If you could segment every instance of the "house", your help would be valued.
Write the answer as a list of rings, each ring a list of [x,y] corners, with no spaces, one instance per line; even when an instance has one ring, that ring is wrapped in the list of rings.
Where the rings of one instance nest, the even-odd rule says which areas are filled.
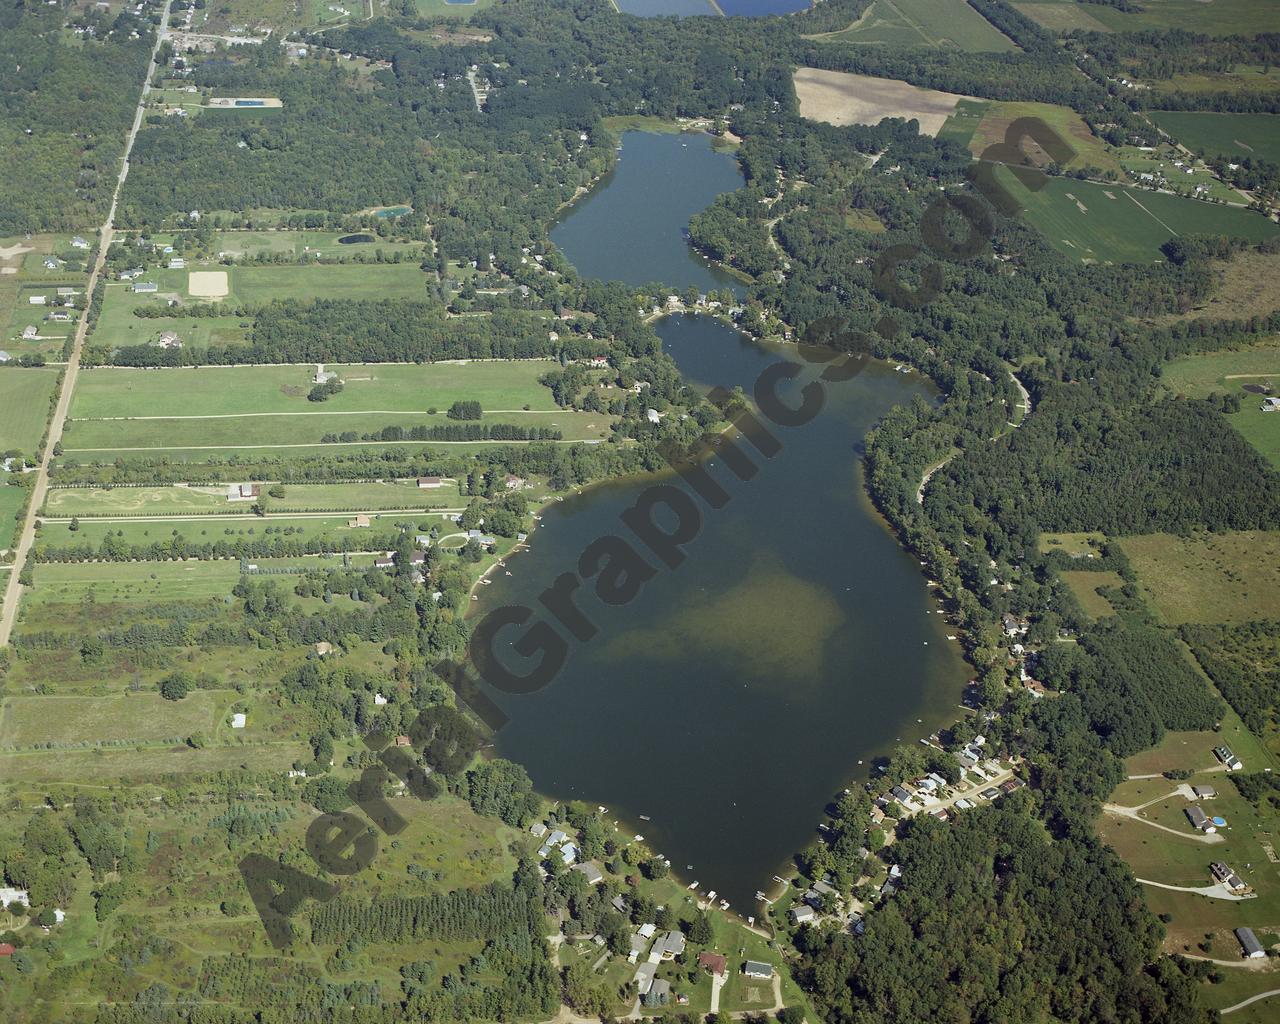
[[[70,322],[72,318],[70,314],[61,310],[57,310],[46,315],[45,320],[53,322]]]
[[[551,832],[547,839],[547,844],[552,847],[557,846],[566,840],[567,834],[563,831],[558,829]]]
[[[1197,785],[1192,787],[1193,794],[1199,799],[1210,799],[1216,797],[1216,789],[1211,785]]]
[[[604,356],[593,356],[588,361],[588,365],[594,368],[601,369],[608,368],[609,364],[608,358]]]
[[[1238,894],[1246,891],[1250,888],[1225,862],[1213,862],[1210,866],[1212,874],[1233,894]]]
[[[338,373],[330,371],[317,370],[313,378],[314,383],[320,385],[326,384],[338,380]]]
[[[686,939],[684,933],[678,930],[672,930],[667,932],[655,942],[655,949],[661,946],[663,960],[669,960],[684,953],[686,946]]]
[[[1229,747],[1222,745],[1213,748],[1213,752],[1216,758],[1230,770],[1241,770],[1243,765],[1239,758],[1233,753]]]
[[[584,862],[573,866],[571,870],[575,871],[583,875],[586,879],[589,885],[595,885],[600,884],[603,880],[603,875],[596,865],[590,862]]]
[[[319,657],[324,657],[330,655],[333,651],[333,647],[331,643],[326,641],[315,642],[313,646],[314,653]]]
[[[247,719],[246,714],[242,713],[236,713],[231,716],[231,728],[236,729],[242,729],[246,727]]]
[[[23,329],[21,337],[23,341],[34,340],[38,338],[38,328],[33,325],[29,325]]]
[[[234,484],[229,487],[227,497],[229,501],[248,500],[252,500],[260,497],[262,487],[258,484],[248,483],[242,483],[240,484]]]
[[[8,352],[4,350],[0,350],[0,364],[7,363],[11,361],[13,357]]]
[[[789,915],[792,923],[798,925],[807,924],[813,921],[818,917],[817,913],[812,906],[806,905],[799,905],[792,908]]]
[[[366,514],[359,514],[348,520],[348,528],[370,528],[370,517]]]
[[[656,931],[656,925],[652,923],[646,923],[639,928],[638,933],[641,937],[647,940],[653,937]]]
[[[743,965],[743,974],[748,977],[763,980],[770,980],[773,976],[773,969],[771,965],[761,962],[746,960]]]
[[[51,256],[50,256],[43,259],[43,264],[46,269],[53,270],[57,270],[59,265],[57,259]]]
[[[154,293],[158,291],[158,285],[154,282],[135,282],[132,286],[132,293]]]
[[[11,957],[16,952],[16,948],[13,944],[7,943],[0,943],[0,957]]]
[[[648,1008],[666,1006],[670,998],[670,982],[664,979],[655,979],[641,998],[642,1005]]]
[[[1266,951],[1250,928],[1241,927],[1234,930],[1242,949],[1242,957],[1250,959],[1266,957]]]
[[[437,476],[425,476],[417,478],[417,487],[420,489],[435,489],[444,485],[444,478]]]
[[[621,894],[619,894],[614,896],[610,902],[611,906],[620,913],[625,914],[627,913],[627,905],[626,901]]]
[[[45,305],[47,302],[47,296],[40,294],[38,295],[31,295],[28,300],[30,305]]]
[[[630,937],[628,959],[628,963],[636,963],[647,948],[648,942],[645,938],[638,933],[635,933]],[[646,964],[649,967],[654,965]]]
[[[89,242],[80,236],[74,236],[70,243],[72,247],[79,249],[89,249]]]
[[[698,967],[717,977],[724,977],[726,972],[727,960],[725,955],[709,951],[704,951],[699,954],[697,962]]]
[[[394,742],[395,747],[407,747],[411,746],[411,741],[408,735],[396,735]]]
[[[119,280],[125,282],[130,282],[141,276],[144,272],[144,268],[139,267],[129,269],[121,272],[118,276]]]
[[[912,798],[912,794],[898,784],[891,788],[890,793],[899,803],[909,803]]]
[[[27,890],[13,887],[0,887],[0,907],[7,907],[14,903],[18,903],[28,907],[30,906],[29,894]]]
[[[1265,412],[1271,412],[1280,409],[1280,397],[1265,397],[1260,407],[1260,411]]]
[[[646,410],[646,418],[649,423],[656,425],[661,423],[661,417],[657,410],[650,408]]]
[[[390,569],[395,567],[395,561],[393,556],[385,556],[376,558],[373,563],[375,568],[386,569]]]
[[[530,833],[534,836],[540,838],[547,833],[548,829],[545,823],[537,822],[530,827]]]
[[[526,486],[526,481],[522,478],[513,474],[507,474],[505,480],[505,486],[507,490],[516,490],[521,489]]]
[[[1191,805],[1183,811],[1193,827],[1207,834],[1211,834],[1216,832],[1216,828],[1198,805]]]
[[[1000,796],[1000,791],[994,787],[989,787],[981,792],[981,797],[987,800],[994,800]]]
[[[1021,621],[1011,614],[1007,613],[1002,616],[1002,625],[1006,636],[1011,637],[1024,635],[1028,632],[1028,627],[1026,623]]]
[[[570,842],[564,844],[560,851],[562,864],[566,866],[573,864],[577,857],[578,849],[574,843]]]
[[[158,343],[159,347],[166,349],[174,349],[182,347],[182,342],[178,334],[172,331],[166,331],[161,334]]]
[[[884,821],[885,815],[884,810],[877,805],[873,805],[870,814],[872,823],[877,825]]]

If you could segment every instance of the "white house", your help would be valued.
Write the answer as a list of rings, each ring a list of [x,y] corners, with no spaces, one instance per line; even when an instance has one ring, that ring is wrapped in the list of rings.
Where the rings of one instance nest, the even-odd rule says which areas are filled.
[[[234,713],[231,718],[231,727],[234,729],[242,729],[246,727],[247,717],[245,713]]]

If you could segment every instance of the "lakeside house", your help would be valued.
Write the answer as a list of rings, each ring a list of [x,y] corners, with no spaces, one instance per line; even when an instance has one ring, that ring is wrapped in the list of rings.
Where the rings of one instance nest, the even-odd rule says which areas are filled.
[[[1242,957],[1250,959],[1262,958],[1266,956],[1266,951],[1257,938],[1251,928],[1245,927],[1235,928],[1235,934],[1242,947]]]
[[[585,877],[589,885],[593,886],[603,882],[603,874],[596,865],[590,862],[584,862],[575,865],[570,869],[581,874]]]
[[[548,828],[546,824],[541,822],[536,822],[530,826],[530,833],[535,837],[540,838],[547,834]]]
[[[773,967],[769,964],[750,960],[746,960],[743,965],[743,974],[748,977],[761,980],[770,980],[773,976]]]
[[[505,478],[505,486],[507,490],[516,490],[524,488],[527,485],[525,479],[513,474],[507,474]]]
[[[793,924],[798,925],[807,924],[813,922],[818,916],[817,912],[812,906],[805,904],[801,904],[790,909],[790,918]]]

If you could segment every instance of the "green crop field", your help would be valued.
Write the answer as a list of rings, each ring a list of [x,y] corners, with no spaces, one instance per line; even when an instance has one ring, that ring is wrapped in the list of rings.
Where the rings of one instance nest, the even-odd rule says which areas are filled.
[[[962,146],[969,148],[976,132],[991,105],[991,101],[962,99],[957,104],[955,109],[946,121],[936,137],[940,139],[948,139]]]
[[[1234,158],[1248,157],[1280,163],[1280,115],[1271,114],[1186,112],[1162,112],[1150,115],[1158,125],[1190,149],[1207,155]]]
[[[1030,102],[992,102],[987,104],[969,142],[969,147],[975,156],[980,156],[987,147],[1004,142],[1008,128],[1016,119],[1031,118],[1044,123],[1075,151],[1075,156],[1064,165],[1068,169],[1091,167],[1101,170],[1121,170],[1117,159],[1091,131],[1079,114],[1067,107],[1053,104]],[[977,112],[972,103],[963,110],[956,108],[962,125]]]
[[[1005,169],[999,169],[996,176],[1026,208],[1023,215],[1060,252],[1091,262],[1149,262],[1163,259],[1159,246],[1178,234],[1223,234],[1256,242],[1275,236],[1280,229],[1272,222],[1252,211],[1140,190],[1053,177],[1039,193],[1026,190]]]
[[[212,732],[236,698],[234,691],[195,690],[179,701],[168,701],[153,691],[101,697],[55,696],[10,697],[0,710],[0,746],[8,748],[33,746],[38,743],[87,744],[126,741],[154,741],[184,736],[197,731]]]
[[[28,454],[33,454],[43,435],[49,412],[49,402],[61,371],[56,367],[0,369],[0,452],[15,448]]]
[[[1026,0],[1012,5],[1021,13],[1052,32],[1064,33],[1077,30],[1107,32],[1112,30],[1090,12],[1095,9],[1094,5],[1084,6],[1076,3],[1072,0]]]
[[[876,0],[858,22],[846,29],[816,37],[825,41],[953,49],[974,52],[1003,52],[1017,50],[1016,45],[963,0]]]

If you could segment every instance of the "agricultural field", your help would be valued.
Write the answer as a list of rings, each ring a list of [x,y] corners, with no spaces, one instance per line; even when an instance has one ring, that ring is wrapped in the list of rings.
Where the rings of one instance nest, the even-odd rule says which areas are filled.
[[[1155,94],[1176,92],[1199,93],[1268,92],[1280,88],[1280,67],[1239,64],[1224,72],[1186,73],[1177,74],[1168,79],[1155,79],[1147,82]]]
[[[29,455],[33,455],[43,435],[50,411],[49,404],[61,372],[59,367],[42,367],[38,368],[0,368],[0,451],[17,450]]]
[[[1023,187],[1011,173],[1001,168],[996,171],[998,180],[1007,184],[1011,195],[1025,206],[1024,217],[1045,235],[1052,247],[1086,262],[1149,262],[1163,260],[1159,247],[1177,234],[1220,233],[1257,242],[1275,236],[1280,229],[1272,222],[1252,211],[1135,189],[1062,178],[1050,178],[1041,190],[1035,193]]]
[[[1247,157],[1280,163],[1280,115],[1268,114],[1159,111],[1151,113],[1151,118],[1162,129],[1193,151],[1202,153],[1209,157],[1221,157],[1231,159]]]
[[[997,102],[986,103],[968,144],[971,151],[977,158],[989,147],[1004,142],[1009,125],[1021,118],[1032,118],[1044,123],[1075,151],[1075,156],[1065,164],[1065,169],[1090,168],[1120,172],[1120,163],[1102,142],[1094,135],[1079,114],[1067,107],[1047,103],[1027,102]],[[950,120],[943,133],[959,139],[964,126],[978,113],[975,104],[961,104],[953,118],[959,114],[960,124],[952,128]],[[1050,159],[1031,141],[1027,141],[1031,157],[1044,166]]]
[[[388,426],[450,425],[445,413],[455,400],[479,400],[485,414],[480,422],[560,430],[567,441],[601,440],[608,436],[610,416],[556,408],[550,391],[537,381],[553,365],[545,360],[454,363],[330,366],[346,384],[343,391],[322,404],[307,400],[315,370],[314,366],[256,366],[155,369],[98,368],[80,374],[63,443],[67,454],[94,455],[114,451],[209,451],[282,448],[307,450],[320,447],[326,435],[375,433]]]
[[[916,119],[923,134],[936,136],[960,101],[973,98],[913,86],[905,82],[863,75],[801,67],[794,72],[794,84],[802,117],[839,126],[858,124],[874,125],[889,117]]]
[[[846,29],[813,37],[823,41],[955,49],[972,52],[1004,52],[1018,49],[1016,45],[963,0],[875,0],[859,20]]]
[[[1242,623],[1260,619],[1280,619],[1280,533],[1257,531],[1226,533],[1206,533],[1185,537],[1157,534],[1121,538],[1117,541],[1137,573],[1140,587],[1148,603],[1171,625],[1186,623]]]

